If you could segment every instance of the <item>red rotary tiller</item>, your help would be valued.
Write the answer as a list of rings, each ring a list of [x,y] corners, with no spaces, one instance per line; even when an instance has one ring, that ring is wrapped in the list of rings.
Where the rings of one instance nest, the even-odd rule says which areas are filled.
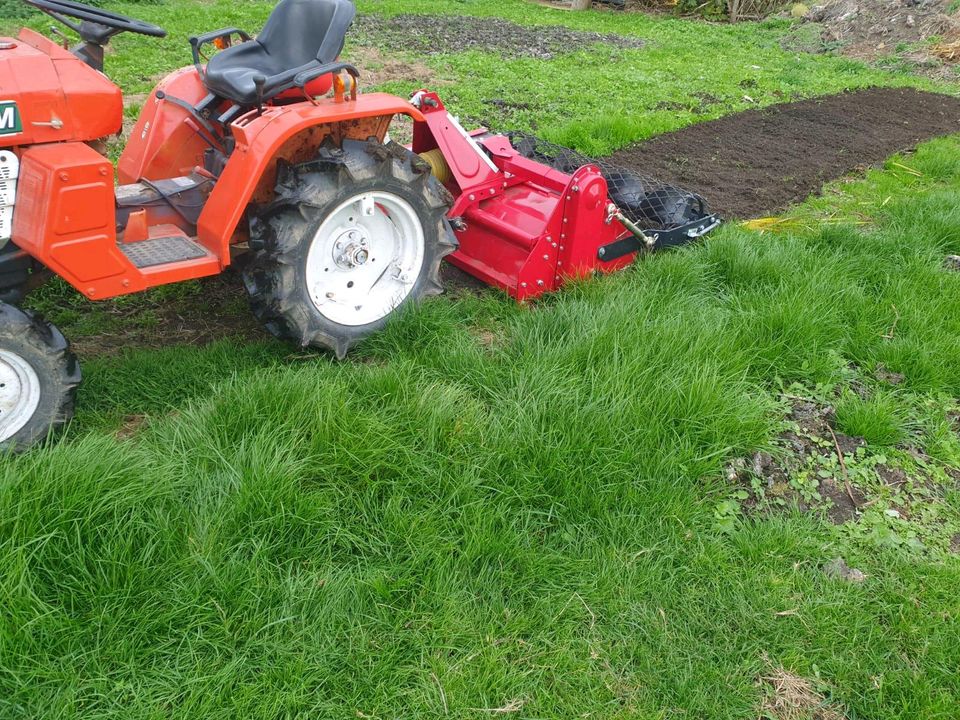
[[[430,163],[433,171],[455,198],[447,215],[456,233],[458,248],[447,259],[461,269],[522,301],[559,288],[566,279],[619,269],[630,263],[637,252],[684,244],[709,232],[720,223],[700,196],[585,157],[571,150],[522,133],[493,134],[483,129],[467,133],[456,119],[448,113],[437,94],[424,89],[413,96],[411,103],[422,111],[424,120],[414,123],[412,150]]]

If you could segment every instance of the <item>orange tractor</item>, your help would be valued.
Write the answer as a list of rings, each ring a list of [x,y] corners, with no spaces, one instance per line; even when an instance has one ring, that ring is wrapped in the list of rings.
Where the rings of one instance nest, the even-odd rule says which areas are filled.
[[[706,233],[718,223],[699,196],[608,167],[530,136],[465,130],[434,93],[422,89],[409,100],[381,93],[358,94],[358,69],[338,59],[356,10],[350,0],[281,0],[256,39],[233,27],[190,38],[193,64],[167,76],[150,95],[115,168],[103,154],[106,139],[122,130],[122,91],[103,74],[104,45],[121,31],[163,37],[161,27],[69,0],[23,0],[77,32],[80,42],[70,50],[30,30],[0,41],[0,448],[27,448],[70,417],[81,371],[59,330],[16,304],[39,280],[56,274],[92,301],[224,272],[240,252],[248,255],[241,274],[255,314],[274,335],[343,356],[352,345],[381,328],[400,307],[441,291],[438,269],[443,258],[522,301],[557,288],[565,279],[624,267],[638,251],[682,243]],[[398,114],[413,119],[413,145],[405,148],[389,140],[388,129]]]

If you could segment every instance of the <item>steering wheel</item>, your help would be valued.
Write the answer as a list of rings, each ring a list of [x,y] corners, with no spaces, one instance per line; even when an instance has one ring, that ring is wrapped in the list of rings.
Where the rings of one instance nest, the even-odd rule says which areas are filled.
[[[82,30],[83,25],[90,23],[114,30],[108,36],[123,32],[130,32],[155,37],[165,37],[167,33],[164,29],[156,25],[98,8],[69,0],[23,0],[28,4],[35,7],[63,23],[83,37],[85,34]],[[66,20],[66,16],[82,21],[82,25],[77,25]]]

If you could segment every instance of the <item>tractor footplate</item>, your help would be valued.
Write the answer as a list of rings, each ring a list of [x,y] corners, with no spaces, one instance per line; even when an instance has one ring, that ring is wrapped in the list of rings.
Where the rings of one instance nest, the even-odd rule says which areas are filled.
[[[208,253],[202,246],[185,236],[171,236],[147,239],[142,241],[120,244],[121,250],[132,263],[138,268],[150,267],[206,257]]]

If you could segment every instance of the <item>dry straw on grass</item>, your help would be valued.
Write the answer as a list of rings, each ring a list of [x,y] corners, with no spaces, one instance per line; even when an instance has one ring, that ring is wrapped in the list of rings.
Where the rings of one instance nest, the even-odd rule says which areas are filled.
[[[758,716],[763,720],[844,720],[844,715],[830,705],[824,696],[818,692],[809,680],[789,672],[783,668],[775,667],[766,675],[760,678],[760,683],[764,690],[765,694]]]
[[[960,61],[960,35],[952,37],[953,39],[938,43],[932,47],[931,51],[934,55],[947,62],[955,62]]]

